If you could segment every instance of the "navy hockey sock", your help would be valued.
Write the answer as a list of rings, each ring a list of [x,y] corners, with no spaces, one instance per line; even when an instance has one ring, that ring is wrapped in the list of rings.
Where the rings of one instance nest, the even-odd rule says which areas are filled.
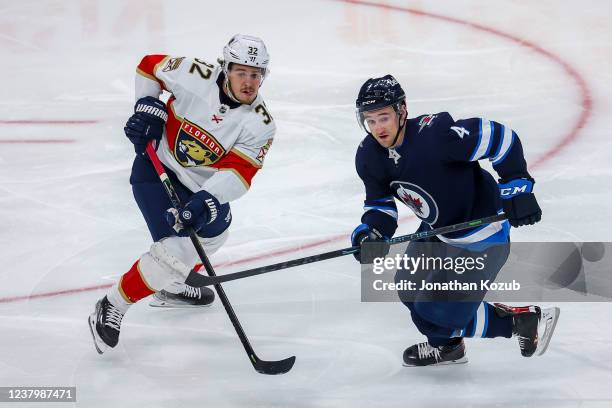
[[[504,337],[508,338],[512,337],[512,316],[501,317],[495,312],[495,308],[491,305],[483,301],[479,306],[473,318],[464,329],[456,330],[452,337],[480,337],[485,338]]]

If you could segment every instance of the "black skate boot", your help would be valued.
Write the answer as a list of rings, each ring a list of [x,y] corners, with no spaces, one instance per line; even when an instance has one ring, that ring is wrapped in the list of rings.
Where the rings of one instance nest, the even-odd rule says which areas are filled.
[[[431,346],[428,342],[418,343],[406,349],[403,355],[404,366],[424,366],[439,365],[460,364],[468,362],[465,351],[465,345],[462,338],[456,338],[449,344],[444,346],[436,347]]]
[[[178,293],[173,293],[166,290],[162,290],[154,294],[152,301],[150,302],[150,306],[155,307],[180,308],[186,308],[210,306],[214,300],[215,296],[213,290],[207,287],[193,287],[185,284],[181,284],[182,286]]]
[[[534,305],[519,307],[512,307],[498,303],[494,303],[496,312],[500,317],[512,316],[513,335],[517,337],[521,353],[525,357],[530,357],[534,355],[540,355],[544,354],[548,347],[558,319],[561,311],[558,307],[541,309],[540,307]]]
[[[106,296],[96,303],[95,310],[89,317],[89,325],[96,349],[99,354],[103,354],[109,347],[112,348],[116,346],[119,338],[121,322],[124,314],[107,300]]]

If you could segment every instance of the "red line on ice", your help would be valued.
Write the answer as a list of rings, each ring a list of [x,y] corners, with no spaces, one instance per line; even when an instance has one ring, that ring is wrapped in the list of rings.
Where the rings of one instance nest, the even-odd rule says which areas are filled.
[[[249,262],[276,257],[282,255],[293,253],[306,249],[314,248],[319,246],[338,241],[342,239],[346,239],[348,243],[348,236],[344,234],[336,235],[332,237],[307,244],[302,244],[298,246],[275,251],[233,261],[222,263],[217,266],[220,267],[224,267],[247,263]]]
[[[408,13],[419,16],[436,19],[452,23],[466,26],[473,29],[489,33],[513,42],[521,46],[528,48],[560,65],[578,86],[581,96],[582,111],[574,126],[550,149],[531,163],[530,168],[536,168],[555,157],[565,148],[577,139],[580,134],[580,130],[584,127],[591,114],[593,104],[590,90],[586,81],[575,68],[558,56],[546,50],[532,42],[494,28],[452,17],[435,14],[414,9],[356,0],[333,0],[335,1]],[[267,259],[339,241],[343,239],[348,239],[348,235],[338,235],[327,239],[316,241],[312,243],[266,253],[243,259],[222,264],[218,266],[227,266],[240,264],[258,260]],[[63,295],[109,288],[110,284],[102,285],[29,295],[4,298],[0,298],[0,303],[4,303]],[[0,121],[1,124],[7,121]]]
[[[347,239],[346,235],[338,235],[330,238],[294,247],[254,256],[237,260],[214,265],[215,268],[225,267],[237,265],[259,260],[276,257],[282,255],[295,252],[301,250],[313,248],[343,239]],[[41,293],[29,295],[24,295],[4,298],[0,298],[0,303],[7,303],[25,300],[29,300],[52,297],[90,291],[110,288],[113,284],[102,284],[93,286]]]
[[[57,143],[61,144],[70,143],[74,143],[76,139],[11,139],[1,140],[0,138],[0,144],[53,144]]]
[[[2,298],[0,298],[0,303],[7,303],[19,301],[24,300],[30,300],[50,297],[71,294],[109,288],[113,284],[101,284],[103,285],[98,285],[79,288],[68,289],[64,290],[35,294],[18,296]]]
[[[529,168],[534,169],[558,155],[565,148],[579,137],[580,131],[585,125],[591,115],[592,111],[593,102],[590,90],[585,79],[580,74],[572,65],[555,54],[528,40],[509,33],[504,32],[495,28],[463,20],[457,18],[405,7],[382,4],[367,1],[355,0],[333,0],[340,2],[389,10],[407,13],[417,16],[435,19],[468,27],[472,29],[488,33],[502,38],[515,43],[520,46],[527,48],[549,59],[559,65],[565,70],[566,74],[572,78],[578,86],[580,93],[582,110],[577,120],[572,128],[562,137],[558,141],[555,145],[542,155],[531,161]]]
[[[57,120],[49,119],[51,120],[43,119],[32,119],[10,120],[0,120],[0,124],[4,124],[11,125],[15,124],[36,125],[73,125],[94,124],[100,122],[97,120]]]

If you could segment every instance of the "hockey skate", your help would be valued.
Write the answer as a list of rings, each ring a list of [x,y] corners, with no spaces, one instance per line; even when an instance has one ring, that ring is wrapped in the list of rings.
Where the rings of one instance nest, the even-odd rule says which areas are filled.
[[[408,367],[417,366],[447,365],[454,364],[460,364],[469,362],[466,356],[464,340],[461,338],[457,338],[451,343],[445,346],[435,347],[431,346],[428,342],[418,343],[406,349],[403,355],[403,365]]]
[[[150,304],[153,307],[180,308],[184,308],[203,307],[210,306],[214,300],[215,296],[213,290],[207,287],[194,287],[184,284],[177,285],[173,285],[173,289],[177,287],[176,294],[168,290],[162,290],[154,294]]]
[[[106,296],[96,303],[95,310],[88,319],[90,329],[94,342],[94,346],[99,354],[103,354],[108,348],[112,348],[116,346],[119,338],[121,322],[124,314],[107,300]]]
[[[524,357],[539,356],[545,354],[555,329],[560,313],[559,307],[547,308],[541,308],[535,305],[520,307],[513,307],[505,305],[499,303],[495,303],[496,312],[501,316],[512,316],[513,335],[517,337],[521,353]]]

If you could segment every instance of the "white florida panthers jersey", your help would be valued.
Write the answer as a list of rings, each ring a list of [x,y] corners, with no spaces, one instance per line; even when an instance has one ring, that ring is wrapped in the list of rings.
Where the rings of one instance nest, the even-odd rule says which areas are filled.
[[[167,103],[168,119],[158,153],[161,162],[175,173],[181,182],[192,191],[206,190],[223,203],[237,199],[249,189],[254,175],[262,167],[265,156],[272,142],[276,129],[273,119],[260,94],[251,105],[237,103],[222,93],[224,75],[221,66],[207,63],[197,58],[175,57],[164,55],[149,55],[144,57],[138,66],[136,78],[136,99],[146,96],[159,97],[163,89],[170,92],[171,96]]]

